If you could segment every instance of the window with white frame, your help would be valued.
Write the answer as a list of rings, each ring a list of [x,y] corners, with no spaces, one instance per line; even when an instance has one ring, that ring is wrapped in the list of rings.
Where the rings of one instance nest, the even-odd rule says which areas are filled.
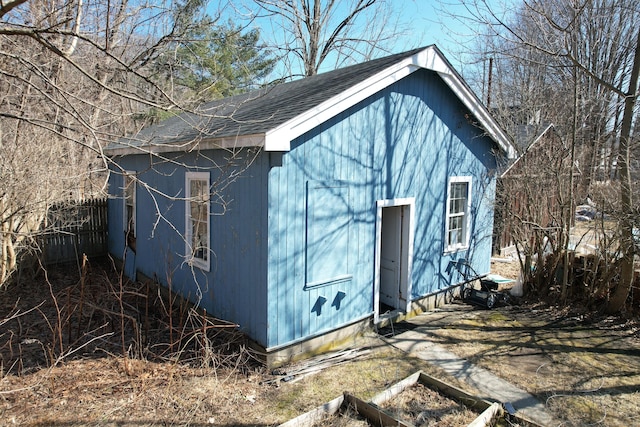
[[[448,186],[446,214],[445,235],[445,251],[453,251],[467,248],[469,243],[469,233],[472,177],[465,176],[463,177],[450,177]]]
[[[135,173],[131,172],[126,172],[123,176],[123,188],[124,210],[124,224],[125,240],[128,247],[135,251],[136,247],[136,180]]]
[[[209,271],[210,261],[210,191],[209,174],[201,172],[187,172],[186,177],[186,252],[191,264],[205,270]]]

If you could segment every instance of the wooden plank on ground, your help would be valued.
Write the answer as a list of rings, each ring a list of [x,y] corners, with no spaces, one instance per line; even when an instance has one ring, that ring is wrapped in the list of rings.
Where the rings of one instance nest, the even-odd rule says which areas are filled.
[[[314,409],[288,421],[280,425],[280,427],[308,427],[323,420],[328,416],[335,414],[339,411],[344,401],[344,396],[340,396]]]
[[[368,403],[352,395],[344,393],[345,402],[349,403],[353,408],[357,412],[368,420],[372,425],[383,427],[387,426],[410,427],[414,427],[414,425],[395,418],[373,404]]]
[[[462,403],[471,408],[475,408],[480,410],[485,411],[491,407],[492,403],[478,397],[470,394],[460,389],[445,382],[420,371],[419,382],[442,393],[458,400]],[[520,415],[510,415],[511,419],[521,422],[523,422],[532,427],[542,427],[536,423]],[[501,406],[503,404],[497,403]]]
[[[372,398],[370,401],[376,405],[380,405],[396,396],[401,393],[408,388],[414,385],[418,382],[420,375],[422,371],[418,371],[401,381],[397,383],[386,389]]]
[[[495,419],[503,414],[503,409],[501,404],[496,402],[484,411],[471,423],[466,427],[486,427],[492,425]]]
[[[378,406],[395,397],[418,382],[446,396],[454,399],[470,408],[483,411],[468,427],[484,427],[497,417],[504,414],[503,406],[500,402],[491,403],[421,371],[418,371],[373,397],[370,402],[366,402],[346,392],[341,396],[311,411],[301,415],[280,425],[280,427],[307,427],[321,421],[343,409],[346,404],[351,405],[354,410],[375,426],[390,426],[413,427],[411,423],[397,419]],[[511,415],[510,418],[515,421],[523,422],[532,427],[542,427],[534,422],[520,416]]]
[[[476,396],[470,394],[454,386],[420,371],[419,377],[419,381],[423,384],[459,401],[468,407],[478,409],[483,411],[487,409],[493,404]]]

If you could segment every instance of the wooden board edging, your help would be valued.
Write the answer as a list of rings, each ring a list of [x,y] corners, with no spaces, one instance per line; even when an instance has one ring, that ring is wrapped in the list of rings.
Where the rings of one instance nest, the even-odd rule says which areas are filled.
[[[491,407],[492,403],[478,397],[470,394],[456,387],[423,372],[424,371],[419,371],[419,381],[423,384],[440,392],[448,396],[458,400],[466,406],[484,411]]]
[[[466,427],[485,427],[491,425],[495,418],[501,416],[504,412],[501,403],[496,402],[484,411],[471,423]]]
[[[450,397],[457,399],[462,403],[469,407],[486,411],[493,405],[499,405],[502,409],[502,403],[498,402],[492,403],[481,398],[470,394],[462,390],[443,381],[429,375],[419,370],[419,381],[427,386],[435,389]],[[532,427],[543,427],[535,422],[521,415],[515,415],[511,414],[510,417],[515,420],[523,422]]]
[[[338,412],[344,403],[344,394],[314,409],[288,421],[287,421],[278,427],[307,427],[313,425],[313,423],[323,420],[328,415],[332,415]]]
[[[412,424],[401,420],[390,415],[373,403],[368,403],[352,395],[345,393],[344,396],[346,402],[351,405],[356,412],[367,419],[372,424],[381,427],[387,426],[410,427],[416,427]]]
[[[280,427],[307,427],[316,422],[324,420],[326,416],[335,414],[348,405],[352,406],[354,410],[373,424],[377,426],[384,426],[389,425],[407,427],[413,427],[413,424],[395,418],[378,406],[395,397],[418,382],[447,396],[457,400],[464,405],[470,408],[483,411],[468,427],[484,427],[497,417],[505,413],[501,402],[492,403],[427,374],[420,370],[414,373],[376,395],[368,403],[346,392],[342,395],[314,409],[280,425]],[[512,419],[523,422],[532,427],[542,427],[536,423],[517,415],[509,415]]]
[[[370,402],[376,404],[374,405],[379,405],[393,398],[408,388],[416,384],[418,381],[422,371],[417,371],[415,373],[386,389],[372,398]]]

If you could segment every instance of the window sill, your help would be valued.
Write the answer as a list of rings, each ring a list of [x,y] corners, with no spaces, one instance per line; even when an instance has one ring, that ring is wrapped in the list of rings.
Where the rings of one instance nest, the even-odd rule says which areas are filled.
[[[188,262],[189,266],[193,268],[197,268],[203,271],[208,272],[210,271],[210,267],[209,263],[195,259],[193,259]]]
[[[345,282],[351,281],[353,276],[350,274],[339,276],[330,279],[319,281],[306,283],[303,288],[303,290],[308,290],[321,287],[333,285]]]
[[[443,253],[446,254],[455,253],[468,250],[469,248],[468,244],[467,246],[451,246],[444,249]]]

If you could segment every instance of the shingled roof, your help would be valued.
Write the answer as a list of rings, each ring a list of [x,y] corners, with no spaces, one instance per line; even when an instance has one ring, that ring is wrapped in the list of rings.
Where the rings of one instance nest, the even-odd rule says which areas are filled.
[[[491,117],[488,112],[434,45],[389,56],[240,95],[204,104],[194,112],[186,113],[170,118],[110,145],[105,150],[109,156],[200,149],[259,146],[268,151],[288,151],[293,139],[418,69],[424,68],[436,71],[477,118],[486,131],[511,158],[515,153],[507,137]]]

